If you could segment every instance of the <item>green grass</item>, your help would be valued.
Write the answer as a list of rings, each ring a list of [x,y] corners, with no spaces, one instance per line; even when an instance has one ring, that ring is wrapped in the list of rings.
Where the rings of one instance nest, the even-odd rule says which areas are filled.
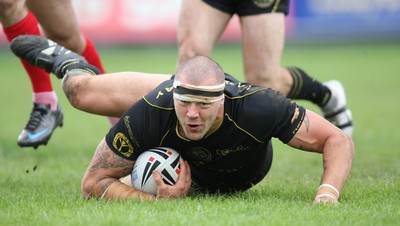
[[[321,175],[322,165],[320,155],[301,152],[274,141],[275,149],[274,163],[271,171],[262,182],[247,192],[231,196],[203,196],[174,201],[140,202],[108,202],[82,199],[80,195],[80,181],[98,142],[108,131],[108,121],[103,117],[90,115],[72,108],[60,90],[60,81],[52,77],[54,86],[65,114],[64,128],[56,130],[48,145],[35,150],[31,148],[21,148],[16,145],[16,138],[29,116],[31,108],[31,89],[26,75],[16,58],[6,49],[0,49],[0,102],[1,106],[0,131],[0,225],[195,225],[397,225],[400,221],[400,163],[399,159],[400,135],[399,117],[400,107],[399,71],[400,57],[400,43],[387,44],[331,45],[287,45],[283,58],[283,64],[300,66],[320,81],[340,79],[347,89],[348,101],[354,115],[356,155],[354,166],[338,207],[311,205]],[[175,46],[155,46],[157,47],[99,48],[106,69],[110,72],[131,70],[173,73],[177,54]],[[242,78],[241,52],[237,45],[218,46],[212,56],[230,73]],[[303,101],[298,102],[318,112],[318,108]]]

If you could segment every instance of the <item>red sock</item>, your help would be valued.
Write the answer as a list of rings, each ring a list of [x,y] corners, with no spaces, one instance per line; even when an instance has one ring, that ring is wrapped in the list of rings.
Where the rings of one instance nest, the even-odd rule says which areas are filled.
[[[105,73],[105,70],[100,59],[100,57],[96,49],[96,48],[92,42],[88,37],[85,37],[86,45],[86,46],[82,54],[81,54],[90,64],[95,66],[103,73]]]
[[[9,42],[10,41],[20,35],[30,34],[31,35],[40,35],[39,25],[37,19],[29,10],[27,16],[16,24],[8,27],[4,27],[3,30]],[[53,86],[52,88],[51,80],[49,75],[46,71],[35,66],[29,64],[21,59],[21,61],[30,79],[32,87],[34,93],[45,92],[49,92],[53,91]]]

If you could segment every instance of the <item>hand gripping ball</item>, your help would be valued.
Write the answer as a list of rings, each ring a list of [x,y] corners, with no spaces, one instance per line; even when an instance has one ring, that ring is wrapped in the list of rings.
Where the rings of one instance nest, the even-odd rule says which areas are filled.
[[[159,171],[161,175],[165,184],[174,185],[178,178],[180,171],[180,166],[179,162],[180,156],[178,152],[173,149],[165,147],[155,147],[157,148],[152,148],[142,153],[137,159],[134,165],[131,175],[132,183],[133,187],[146,193],[157,195],[157,186],[153,178],[152,173],[154,170]]]

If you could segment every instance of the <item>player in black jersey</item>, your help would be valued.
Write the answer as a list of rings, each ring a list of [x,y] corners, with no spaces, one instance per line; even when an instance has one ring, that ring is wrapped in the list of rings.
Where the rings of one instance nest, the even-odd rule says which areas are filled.
[[[56,44],[39,37],[22,37],[13,42],[11,48],[17,55],[31,63],[50,70],[63,80],[63,88],[70,102],[86,111],[98,114],[110,114],[121,117],[119,122],[112,128],[98,146],[94,156],[82,180],[82,192],[84,196],[109,199],[131,199],[178,198],[187,196],[192,184],[201,191],[216,192],[231,192],[247,190],[265,177],[272,163],[272,150],[271,139],[276,138],[293,147],[301,150],[322,153],[324,168],[320,186],[314,202],[337,203],[341,192],[351,170],[354,154],[354,146],[351,138],[342,131],[317,114],[303,108],[276,91],[240,82],[231,76],[224,73],[220,65],[208,57],[196,56],[180,64],[174,76],[168,75],[159,75],[137,72],[116,73],[112,76],[87,76],[97,74],[96,69],[75,53],[63,50],[59,52],[49,51],[58,49]],[[156,197],[139,191],[126,184],[124,177],[130,174],[137,156],[150,148],[159,146],[171,147],[181,154],[181,172],[177,183],[172,186],[165,184],[157,172],[152,173],[159,189]],[[128,108],[122,99],[126,99],[133,104]],[[107,92],[110,98],[101,94]],[[89,100],[96,97],[95,101]]]

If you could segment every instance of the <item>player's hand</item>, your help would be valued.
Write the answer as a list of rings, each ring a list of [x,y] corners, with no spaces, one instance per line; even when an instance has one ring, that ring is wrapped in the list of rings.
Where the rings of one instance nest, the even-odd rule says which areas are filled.
[[[327,196],[320,195],[318,196],[314,199],[314,204],[328,204],[335,205],[339,204],[339,203],[336,197]]]
[[[331,204],[336,205],[340,202],[338,202],[340,195],[340,193],[338,189],[334,186],[330,184],[324,183],[325,184],[321,184],[318,189],[317,194],[314,200],[314,204]]]
[[[191,184],[191,174],[189,165],[186,161],[181,158],[180,159],[180,172],[179,177],[177,181],[173,186],[165,184],[162,179],[162,177],[159,172],[155,171],[153,173],[153,177],[158,188],[157,197],[157,198],[162,199],[174,199],[186,197],[186,196],[189,191]]]

